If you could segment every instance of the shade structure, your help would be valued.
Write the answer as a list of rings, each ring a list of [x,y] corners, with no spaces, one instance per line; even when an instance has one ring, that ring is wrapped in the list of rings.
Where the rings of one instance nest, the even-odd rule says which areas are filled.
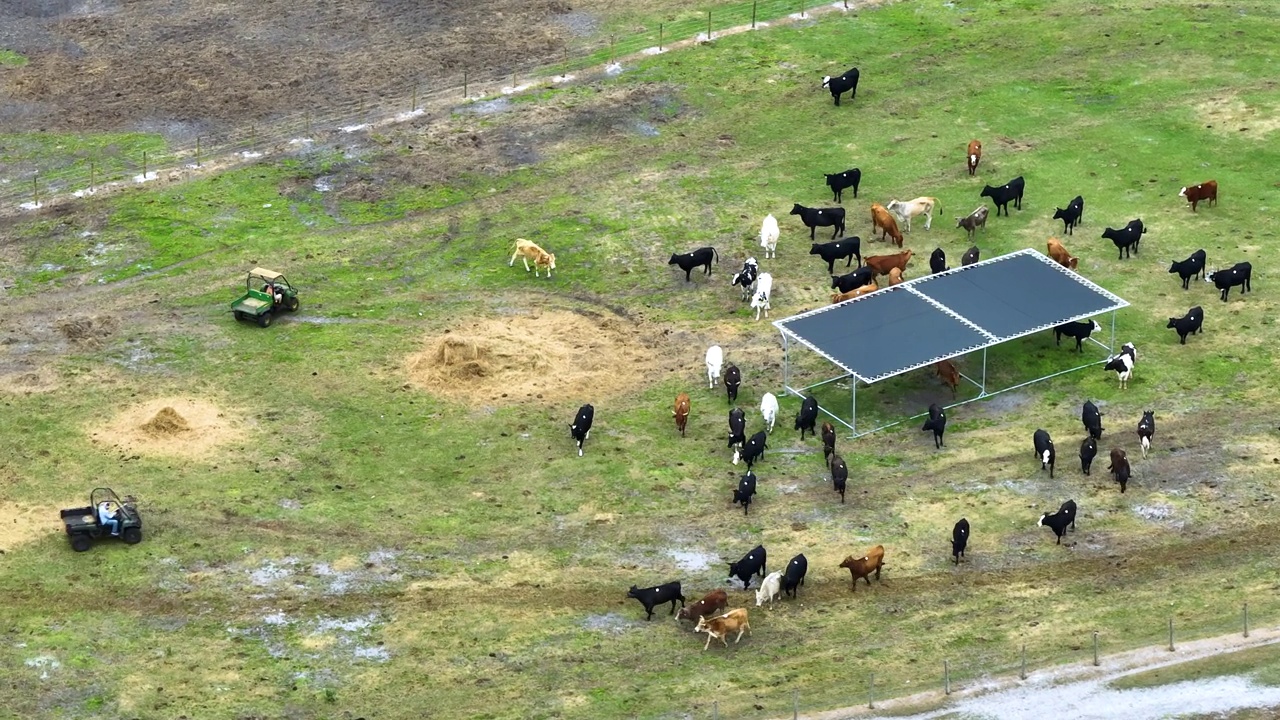
[[[983,377],[979,385],[979,399],[1011,388],[991,392],[986,388],[985,351],[989,347],[1070,322],[1112,312],[1112,335],[1110,345],[1090,339],[1111,354],[1114,341],[1114,312],[1129,303],[1036,251],[1028,249],[910,281],[863,296],[774,322],[784,338],[784,385],[787,391],[801,396],[806,388],[791,387],[790,348],[796,344],[814,351],[842,370],[844,374],[817,384],[852,378],[852,415],[849,421],[831,414],[856,432],[856,383],[870,384],[944,360],[980,350],[984,352]],[[1034,382],[1059,374],[1053,373],[1029,382]],[[1060,372],[1088,367],[1091,363]]]

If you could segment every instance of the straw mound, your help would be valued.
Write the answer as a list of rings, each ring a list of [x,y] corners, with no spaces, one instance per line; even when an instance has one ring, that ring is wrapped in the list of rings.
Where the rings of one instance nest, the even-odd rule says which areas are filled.
[[[163,455],[187,457],[201,457],[241,435],[242,431],[238,423],[231,420],[235,415],[206,401],[192,398],[171,397],[156,399],[126,408],[104,426],[90,429],[91,440],[99,446],[142,455]]]
[[[186,419],[171,407],[165,406],[146,423],[141,425],[139,429],[148,435],[155,437],[165,437],[190,432],[191,428]]]

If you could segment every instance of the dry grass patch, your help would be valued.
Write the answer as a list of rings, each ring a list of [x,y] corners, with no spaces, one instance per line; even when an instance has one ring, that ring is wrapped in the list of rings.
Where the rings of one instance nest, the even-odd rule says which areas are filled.
[[[1218,133],[1263,140],[1280,126],[1280,116],[1270,109],[1251,106],[1238,97],[1231,95],[1216,96],[1195,106],[1196,114],[1207,127]]]
[[[166,455],[193,458],[199,458],[242,435],[244,430],[239,421],[231,419],[225,410],[207,401],[193,398],[173,397],[162,397],[133,406],[123,411],[105,425],[90,431],[91,441],[98,446],[146,455]]]
[[[80,504],[76,501],[68,501],[60,506],[38,505],[0,501],[0,518],[4,519],[0,524],[0,553],[10,552],[25,544],[33,542],[55,533],[61,532],[63,527],[59,514],[60,507],[70,507]]]

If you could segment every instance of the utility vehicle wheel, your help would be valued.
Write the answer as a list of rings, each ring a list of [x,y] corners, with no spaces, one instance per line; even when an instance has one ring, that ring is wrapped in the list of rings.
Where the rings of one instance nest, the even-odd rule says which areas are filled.
[[[75,535],[71,537],[71,543],[72,549],[76,552],[83,552],[89,550],[92,545],[92,539],[85,535]]]
[[[265,328],[270,326],[272,322],[272,313],[268,312],[262,314],[257,317],[257,321],[260,326],[261,327]]]
[[[132,527],[124,530],[121,537],[126,544],[138,544],[142,539],[142,532],[140,528],[136,527]]]
[[[299,307],[299,301],[296,296],[289,298],[286,302],[286,307],[289,312],[296,312]]]
[[[234,316],[237,321],[242,321],[246,319],[246,314],[242,311],[234,311]]]

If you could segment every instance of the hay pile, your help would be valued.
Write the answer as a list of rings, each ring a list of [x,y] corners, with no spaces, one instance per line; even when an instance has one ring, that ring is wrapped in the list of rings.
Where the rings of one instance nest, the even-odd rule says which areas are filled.
[[[186,419],[171,407],[165,406],[148,421],[138,429],[151,436],[160,437],[172,436],[190,432],[191,428]]]
[[[242,416],[234,411],[227,411],[205,400],[180,397],[162,397],[124,409],[104,426],[89,429],[92,441],[99,446],[116,450],[145,455],[161,455],[197,458],[205,456],[220,447],[244,436],[243,421],[232,419]]]

